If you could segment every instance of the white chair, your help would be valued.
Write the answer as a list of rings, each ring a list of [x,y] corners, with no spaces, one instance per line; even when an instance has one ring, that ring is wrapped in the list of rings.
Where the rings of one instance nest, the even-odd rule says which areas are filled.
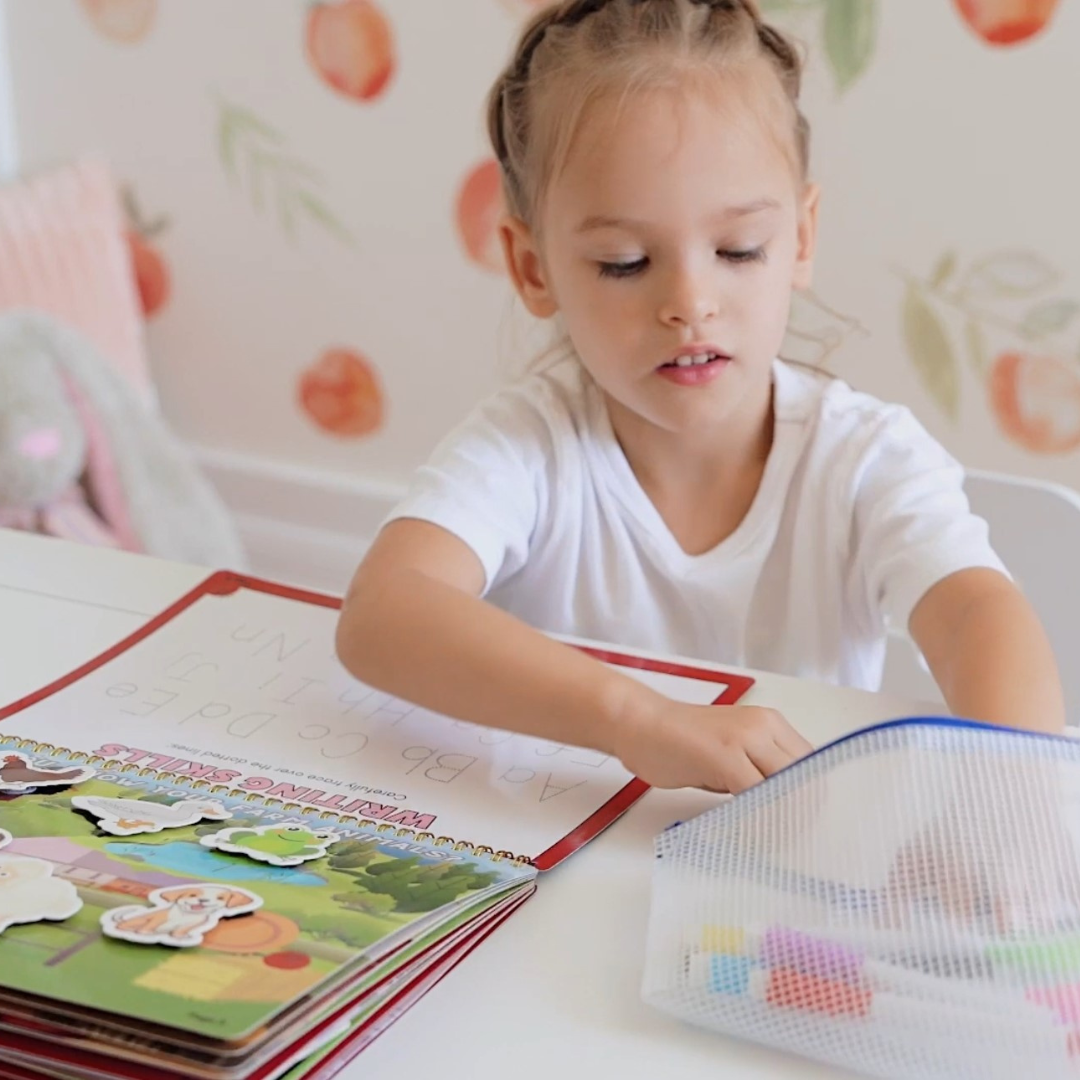
[[[1068,723],[1080,725],[1080,494],[1067,486],[1051,482],[969,470],[965,486],[973,510],[989,523],[991,542],[1040,617],[1055,652],[1063,684]],[[899,632],[890,639],[881,689],[912,698],[941,702],[941,695],[920,656],[907,635]]]

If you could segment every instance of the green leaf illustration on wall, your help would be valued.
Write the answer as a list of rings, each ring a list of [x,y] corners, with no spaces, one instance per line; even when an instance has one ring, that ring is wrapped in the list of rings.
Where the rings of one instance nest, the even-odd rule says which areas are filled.
[[[1065,330],[1080,312],[1080,303],[1067,297],[1042,302],[1030,309],[1025,316],[1020,328],[1021,334],[1031,339],[1036,339]]]
[[[930,278],[931,286],[935,288],[942,286],[951,278],[957,268],[957,257],[955,252],[949,251],[940,258],[933,271]]]
[[[908,284],[903,311],[903,326],[906,343],[914,365],[926,388],[949,418],[955,421],[958,415],[959,401],[959,366],[945,327],[926,299],[920,287],[914,283]]]
[[[323,178],[314,168],[291,153],[286,139],[280,131],[249,109],[219,97],[217,133],[218,153],[223,167],[231,182],[244,188],[254,209],[261,214],[270,206],[274,210],[278,222],[291,241],[297,240],[298,222],[304,218],[350,246],[355,245],[355,238],[324,202],[321,193]]]
[[[1080,318],[1080,299],[1045,294],[1061,282],[1060,270],[1035,251],[997,249],[972,260],[964,270],[954,251],[940,256],[925,279],[898,269],[905,283],[902,317],[904,337],[911,360],[927,390],[951,420],[957,417],[961,381],[957,356],[963,352],[977,381],[984,389],[988,410],[999,431],[1014,444],[1034,454],[1064,454],[1080,448],[1080,356],[1073,335]]]
[[[760,7],[765,17],[776,16],[783,20],[808,15],[820,17],[823,49],[836,81],[839,92],[845,92],[866,71],[873,57],[876,46],[878,25],[878,0],[761,0]]]
[[[975,373],[983,377],[987,372],[990,366],[989,351],[985,333],[980,323],[974,318],[969,318],[965,324],[965,339],[967,346],[969,361]]]
[[[865,71],[873,55],[876,40],[877,22],[876,0],[826,0],[823,32],[825,49],[840,90],[844,91]]]
[[[1037,254],[1025,251],[1003,251],[990,254],[973,265],[965,280],[965,290],[970,293],[982,293],[1000,297],[1024,297],[1037,293],[1056,284],[1060,278],[1057,270]]]
[[[797,291],[793,296],[781,356],[785,359],[826,369],[832,357],[853,337],[867,338],[870,332],[857,318],[846,314],[824,300],[811,289]]]

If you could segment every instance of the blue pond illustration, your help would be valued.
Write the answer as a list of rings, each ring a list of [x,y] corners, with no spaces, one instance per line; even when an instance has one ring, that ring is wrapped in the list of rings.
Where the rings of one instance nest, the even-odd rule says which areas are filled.
[[[325,883],[325,879],[319,875],[286,867],[276,867],[241,858],[228,858],[198,844],[182,841],[175,841],[160,845],[123,842],[110,843],[105,846],[109,854],[139,861],[149,867],[154,867],[174,873],[210,881],[219,878],[233,882],[255,880],[279,882],[294,885],[318,886]]]

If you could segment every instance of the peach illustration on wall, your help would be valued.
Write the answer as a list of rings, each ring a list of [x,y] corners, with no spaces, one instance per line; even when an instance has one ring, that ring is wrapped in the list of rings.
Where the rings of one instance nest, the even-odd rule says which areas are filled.
[[[317,170],[291,152],[284,134],[252,110],[219,98],[218,105],[217,143],[220,160],[229,179],[244,190],[257,214],[272,209],[280,226],[291,240],[296,241],[299,221],[304,218],[351,246],[355,238],[330,209],[319,192],[325,181]]]
[[[345,347],[333,347],[327,349],[300,374],[297,386],[297,399],[302,410],[313,423],[324,432],[340,437],[355,438],[371,435],[383,426],[385,413],[384,398],[378,374],[369,360],[358,351]]]
[[[1059,271],[1036,253],[1021,250],[994,252],[973,261],[964,269],[954,253],[945,253],[925,280],[904,272],[907,284],[902,317],[907,351],[926,389],[950,419],[958,419],[961,389],[960,355],[964,355],[986,390],[989,409],[1002,435],[1034,454],[1061,454],[1080,448],[1080,343],[1068,337],[1080,314],[1080,301],[1058,293]]]
[[[372,101],[384,93],[393,77],[397,64],[394,40],[390,24],[385,14],[372,0],[338,0],[313,4],[308,13],[306,32],[306,53],[310,64],[324,82],[338,93],[360,102]]]
[[[171,294],[171,276],[167,262],[155,242],[168,228],[168,219],[162,215],[151,221],[146,220],[133,190],[129,187],[122,191],[123,203],[128,224],[126,235],[132,260],[132,265],[143,313],[146,318],[154,317],[166,304]]]
[[[138,42],[148,34],[154,23],[157,11],[157,0],[79,0],[94,27],[102,34],[114,41],[129,44]]]
[[[470,170],[460,186],[455,201],[454,214],[457,233],[468,258],[478,266],[495,273],[503,272],[505,264],[496,226],[504,208],[499,167],[495,159],[487,159]]]
[[[971,30],[986,43],[995,46],[1011,46],[1028,40],[1044,30],[1052,18],[1060,0],[952,0],[955,6]]]

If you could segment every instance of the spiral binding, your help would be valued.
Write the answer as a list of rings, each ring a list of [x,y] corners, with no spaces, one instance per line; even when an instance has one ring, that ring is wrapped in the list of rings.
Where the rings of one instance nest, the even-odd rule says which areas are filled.
[[[351,815],[336,814],[332,811],[262,796],[255,793],[178,774],[140,767],[136,764],[123,764],[113,759],[14,736],[0,741],[1,746],[47,755],[54,761],[68,763],[82,763],[103,771],[134,774],[161,782],[174,783],[179,787],[242,800],[246,802],[306,817],[315,817],[319,820],[360,827],[370,831],[408,839],[430,848],[444,848],[449,845],[455,851],[462,851],[477,857],[485,857],[496,863],[506,861],[516,865],[534,865],[531,857],[455,839]]]

